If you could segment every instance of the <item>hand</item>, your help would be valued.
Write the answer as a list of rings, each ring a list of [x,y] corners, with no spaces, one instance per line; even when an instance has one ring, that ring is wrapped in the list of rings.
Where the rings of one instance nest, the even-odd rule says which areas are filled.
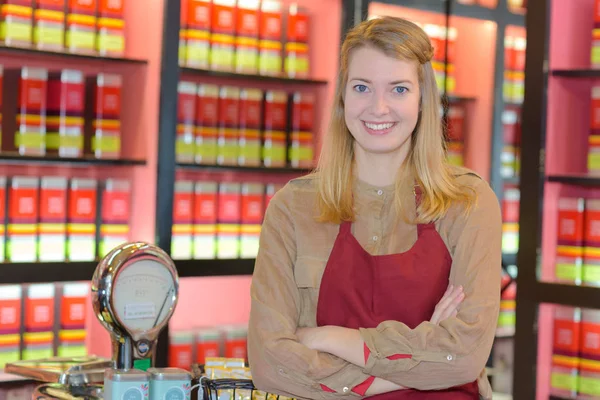
[[[453,285],[449,285],[441,300],[438,303],[430,320],[433,323],[437,325],[441,322],[450,317],[456,316],[458,312],[458,307],[465,297],[462,286],[454,287]]]

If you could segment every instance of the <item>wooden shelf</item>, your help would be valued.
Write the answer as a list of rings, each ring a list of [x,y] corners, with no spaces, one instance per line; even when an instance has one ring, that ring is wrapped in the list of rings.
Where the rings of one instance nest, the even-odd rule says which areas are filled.
[[[189,277],[223,276],[249,276],[253,274],[254,269],[255,259],[215,259],[213,260],[175,260],[175,262],[178,272],[180,278]]]
[[[535,297],[535,300],[538,304],[545,303],[593,309],[597,309],[600,296],[600,287],[579,286],[546,282],[536,282],[535,289],[532,293]]]
[[[55,282],[90,281],[97,266],[98,262],[55,262],[13,263],[8,262],[4,263],[0,263],[0,284],[42,283]]]
[[[600,78],[600,69],[571,69],[567,70],[552,70],[551,73],[552,76],[562,77],[579,78]]]
[[[307,174],[312,170],[299,168],[285,167],[272,168],[263,166],[250,167],[252,166],[231,166],[211,165],[207,165],[183,163],[178,163],[176,167],[190,170],[213,171],[227,171],[250,172],[270,173],[279,174],[289,173],[290,174]]]
[[[550,175],[546,177],[549,182],[553,182],[567,184],[583,186],[600,186],[600,176],[590,176],[582,174],[583,175]]]
[[[6,55],[34,56],[60,58],[66,60],[85,60],[103,63],[103,62],[138,65],[145,65],[149,62],[146,60],[124,57],[114,57],[80,54],[56,51],[44,50],[39,50],[34,48],[18,47],[13,47],[4,45],[0,45],[0,54]]]
[[[76,158],[71,158],[48,156],[25,156],[17,154],[7,153],[0,153],[0,164],[34,164],[57,165],[67,165],[80,167],[95,166],[135,166],[146,165],[146,160],[117,159],[98,159],[90,157]]]
[[[328,85],[329,81],[308,79],[299,79],[283,77],[260,75],[246,74],[200,69],[181,67],[182,75],[200,76],[207,77],[223,78],[249,81],[256,81],[286,84],[295,84],[319,86],[323,86]]]

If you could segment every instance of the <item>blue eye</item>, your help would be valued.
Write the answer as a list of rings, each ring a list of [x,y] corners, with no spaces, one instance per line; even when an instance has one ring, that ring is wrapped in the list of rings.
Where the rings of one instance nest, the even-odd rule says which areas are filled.
[[[409,90],[405,87],[399,86],[396,86],[394,89],[395,92],[399,94],[402,94],[407,92]]]
[[[367,85],[359,84],[354,86],[354,90],[358,92],[363,93],[367,91],[368,89]]]

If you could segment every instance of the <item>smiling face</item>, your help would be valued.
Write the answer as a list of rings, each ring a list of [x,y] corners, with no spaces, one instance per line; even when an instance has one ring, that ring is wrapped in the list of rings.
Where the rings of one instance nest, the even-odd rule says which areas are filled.
[[[344,108],[345,122],[355,141],[355,154],[362,159],[366,155],[384,154],[397,156],[404,160],[408,153],[411,145],[411,136],[418,122],[420,97],[420,93],[417,62],[400,60],[385,55],[382,51],[369,47],[362,47],[353,51],[348,66],[348,79],[345,90]]]

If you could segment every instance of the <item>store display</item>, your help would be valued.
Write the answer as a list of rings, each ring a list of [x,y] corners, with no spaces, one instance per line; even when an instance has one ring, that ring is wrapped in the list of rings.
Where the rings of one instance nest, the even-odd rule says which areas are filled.
[[[212,12],[211,8],[212,4],[211,0],[181,0],[181,21],[179,51],[179,64],[186,67],[198,68],[209,69],[210,58],[211,18]]]
[[[564,197],[558,200],[558,204],[556,261],[555,268],[555,277],[558,282],[573,284],[577,285],[581,284],[583,259],[584,233],[584,218],[585,200],[582,198],[570,198]]]
[[[449,163],[459,166],[464,166],[465,142],[465,134],[466,126],[465,128],[466,120],[465,122],[466,111],[464,105],[458,104],[451,104],[448,109],[447,116],[448,141],[447,142],[447,156]]]
[[[596,85],[591,88],[590,124],[590,130],[588,140],[587,169],[587,172],[592,175],[598,175],[600,172],[600,86]]]
[[[7,180],[5,176],[0,176],[0,221],[6,222],[7,208]],[[0,262],[5,262],[5,253],[6,243],[5,238],[6,232],[5,223],[0,223]]]
[[[519,214],[520,192],[519,187],[516,185],[505,184],[502,199],[502,250],[503,254],[517,254],[519,247]]]
[[[25,304],[24,308],[25,320],[23,339],[22,360],[31,360],[45,358],[53,356],[54,352],[53,344],[55,335],[54,330],[55,308],[55,285],[50,283],[48,284],[33,284],[29,286],[26,291]]]
[[[206,360],[214,357],[218,357],[222,354],[221,350],[222,332],[216,328],[203,328],[198,330],[195,336],[195,356],[192,358],[200,365],[206,365]]]
[[[522,104],[524,97],[525,64],[526,48],[527,43],[525,38],[519,37],[505,36],[505,60],[504,96],[504,101],[509,103]]]
[[[238,0],[237,4],[236,19],[236,48],[235,53],[234,70],[239,73],[254,74],[258,73],[259,57],[259,44],[258,40],[259,36],[259,22],[260,0]]]
[[[229,165],[227,166],[237,165],[238,160],[239,120],[239,113],[240,91],[239,87],[229,86],[222,86],[219,92],[219,104],[218,108],[219,118],[219,126],[217,134],[217,158],[216,160],[218,165]]]
[[[241,200],[241,187],[240,183],[231,182],[224,182],[219,185],[217,220],[217,253],[216,257],[219,259],[236,259],[240,256]]]
[[[555,395],[567,398],[576,398],[578,385],[579,360],[578,356],[580,348],[581,332],[581,310],[568,307],[556,306],[554,313],[553,347],[551,381],[551,393]]]
[[[85,343],[86,337],[86,329],[87,297],[90,289],[88,283],[65,283],[62,289],[62,293],[60,299],[60,326],[58,334],[58,345],[56,353],[59,357],[76,357],[88,355]]]
[[[169,331],[168,366],[172,368],[180,368],[190,370],[193,363],[193,351],[194,333],[192,332]]]
[[[502,281],[502,287],[505,288],[501,295],[500,308],[496,332],[496,336],[501,337],[509,337],[514,335],[516,322],[516,292],[517,288],[516,281],[511,281],[511,276],[503,270]]]
[[[195,155],[195,161],[197,164],[210,165],[215,165],[217,161],[217,143],[219,120],[220,116],[219,111],[219,87],[215,85],[205,84],[198,85],[198,92],[196,116],[195,141],[196,146]]]
[[[581,334],[579,354],[580,359],[579,363],[578,392],[578,399],[585,398],[597,398],[600,394],[598,387],[600,383],[600,368],[598,364],[598,360],[600,356],[600,311],[589,309],[581,309]]]
[[[285,167],[287,156],[286,152],[287,142],[287,136],[286,132],[288,116],[288,96],[286,92],[274,90],[266,91],[265,104],[263,142],[262,156],[265,167]]]
[[[11,262],[32,262],[37,261],[38,223],[39,209],[39,180],[34,177],[16,176],[11,179],[8,197],[9,200],[6,245],[7,259]]]
[[[33,13],[33,43],[35,47],[39,49],[59,51],[64,50],[65,22],[65,14],[66,0],[36,0]]]
[[[307,78],[310,74],[310,47],[309,43],[310,17],[308,10],[295,3],[290,4],[287,16],[286,31],[285,52],[284,69],[285,75],[291,78]]]
[[[0,369],[4,368],[6,363],[12,362],[20,359],[21,334],[22,294],[22,287],[19,285],[2,285],[0,288]]]
[[[225,71],[233,71],[234,67],[235,49],[235,16],[236,0],[212,0],[211,25],[210,67],[214,70]]]
[[[314,164],[314,135],[313,135],[315,115],[315,96],[311,94],[297,92],[292,95],[291,127],[288,151],[288,156],[290,165],[295,168],[311,168]]]
[[[99,229],[99,250],[98,254],[99,258],[103,258],[113,249],[120,245],[124,244],[130,240],[130,216],[132,207],[131,200],[131,184],[129,180],[119,179],[106,179],[102,192],[101,211],[101,217]]]
[[[65,41],[66,50],[73,53],[86,54],[94,54],[96,50],[97,35],[96,30],[97,16],[96,12],[98,0],[68,0],[67,5],[66,30]]]
[[[242,89],[240,96],[239,127],[239,145],[238,160],[237,164],[243,166],[257,166],[261,165],[261,123],[263,96],[263,92],[258,89]]]
[[[198,88],[196,84],[192,82],[181,81],[178,85],[178,119],[177,124],[176,151],[176,158],[177,162],[188,163],[193,163],[196,151],[195,134],[195,119],[197,94]]]
[[[49,75],[47,95],[46,130],[46,154],[50,156],[69,157],[77,158],[83,156],[84,140],[84,131],[85,89],[84,77],[82,71],[72,70],[65,70],[58,72],[51,72]]]
[[[276,76],[281,75],[283,65],[282,42],[282,27],[283,23],[282,6],[279,0],[262,0],[260,14],[259,47],[259,73],[262,75],[271,75]]]
[[[193,182],[185,180],[180,180],[175,183],[175,188],[173,204],[173,219],[171,247],[170,255],[174,260],[181,259],[192,259],[192,240],[193,230],[192,226],[194,214],[193,202],[194,190],[194,186]]]
[[[67,233],[68,237],[67,248],[67,258],[71,261],[94,261],[96,258],[96,232],[97,200],[98,196],[97,191],[98,182],[94,179],[75,178],[70,181],[68,197],[68,210]]]
[[[216,237],[218,184],[216,182],[204,181],[195,182],[195,187],[193,225],[193,259],[214,259],[216,255],[217,238]]]
[[[590,58],[592,68],[596,68],[600,66],[600,1],[594,0],[594,8],[593,13],[594,17],[593,21],[592,40],[592,44]]]
[[[86,149],[85,153],[90,154],[99,159],[116,159],[120,157],[121,151],[121,113],[122,79],[121,75],[102,73],[95,76],[87,77],[86,120],[85,133],[86,137],[85,146]]]
[[[32,18],[33,10],[33,0],[4,0],[0,5],[0,22],[1,26],[0,33],[0,42],[8,46],[23,47],[30,47],[32,43],[33,22]]]
[[[261,226],[264,216],[264,207],[263,203],[264,199],[265,188],[263,184],[255,183],[244,183],[241,187],[242,198],[241,203],[241,217],[240,240],[240,257],[246,259],[255,259],[258,253]]]
[[[600,200],[596,199],[585,199],[585,206],[584,218],[583,255],[582,278],[582,285],[589,286],[600,286]]]
[[[501,169],[500,175],[504,178],[511,178],[519,175],[520,169],[520,156],[521,134],[519,116],[516,110],[512,109],[507,109],[502,112],[503,138],[504,144],[500,158],[501,160]]]
[[[66,243],[67,239],[67,194],[68,182],[67,178],[61,177],[42,177],[40,184],[40,198],[38,260],[42,262],[55,261],[66,261],[67,249]]]
[[[98,4],[98,12],[96,22],[96,28],[97,32],[96,39],[96,50],[99,55],[104,56],[119,57],[124,55],[126,46],[125,39],[124,0],[100,0]]]

